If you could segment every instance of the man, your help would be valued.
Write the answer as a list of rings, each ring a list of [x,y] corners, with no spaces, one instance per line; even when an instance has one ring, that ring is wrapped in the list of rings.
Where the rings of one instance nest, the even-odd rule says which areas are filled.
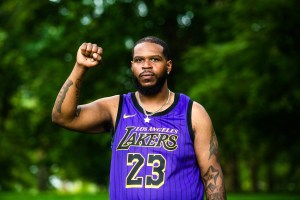
[[[61,126],[76,131],[92,133],[104,132],[113,129],[112,156],[110,178],[110,199],[155,199],[170,200],[181,199],[185,200],[194,199],[204,199],[204,190],[208,200],[217,199],[226,199],[223,175],[218,156],[218,142],[209,116],[203,107],[198,103],[191,100],[186,95],[172,92],[168,89],[167,78],[172,69],[172,65],[167,44],[159,38],[150,36],[141,39],[135,45],[132,52],[133,58],[131,62],[131,68],[137,91],[131,93],[102,98],[85,105],[78,105],[79,93],[81,81],[87,70],[101,63],[102,57],[102,48],[95,44],[83,43],[77,53],[77,60],[71,73],[58,95],[52,113],[52,120]]]

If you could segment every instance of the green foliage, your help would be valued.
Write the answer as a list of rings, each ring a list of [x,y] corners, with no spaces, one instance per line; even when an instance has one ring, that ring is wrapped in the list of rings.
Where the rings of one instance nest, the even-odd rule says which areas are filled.
[[[186,93],[204,105],[211,115],[218,134],[224,171],[228,190],[261,191],[292,190],[300,190],[299,151],[299,137],[298,130],[300,93],[299,80],[300,26],[299,1],[268,0],[236,1],[223,0],[201,1],[192,0],[171,2],[165,0],[145,1],[112,0],[96,1],[89,0],[77,1],[66,0],[32,1],[27,0],[19,1],[7,0],[0,3],[0,125],[0,164],[1,168],[0,181],[0,190],[24,190],[31,188],[46,190],[52,187],[49,182],[49,176],[55,175],[65,180],[75,180],[79,178],[104,186],[108,185],[111,137],[109,133],[94,136],[74,133],[60,128],[51,123],[51,110],[58,92],[74,65],[77,49],[82,42],[96,42],[104,48],[103,63],[99,68],[90,70],[83,83],[81,102],[86,103],[102,97],[127,92],[134,89],[131,84],[130,70],[131,48],[135,40],[147,35],[156,35],[167,41],[171,47],[174,67],[168,83],[173,91]]]
[[[81,200],[105,200],[109,199],[108,194],[109,193],[100,192],[102,193],[90,194],[67,194],[47,193],[7,193],[1,194],[0,192],[0,198],[3,200],[29,200],[38,199],[49,200]]]
[[[193,84],[189,91],[192,97],[201,102],[211,113],[220,132],[219,137],[223,143],[221,143],[226,158],[225,163],[229,161],[234,165],[241,165],[244,161],[247,164],[239,168],[225,164],[225,172],[231,175],[235,173],[242,178],[236,180],[230,180],[236,190],[242,186],[241,182],[248,180],[252,182],[250,187],[245,186],[250,190],[293,190],[299,187],[299,182],[292,178],[287,178],[299,173],[299,162],[295,160],[295,156],[299,154],[299,137],[296,122],[299,118],[300,98],[300,83],[297,79],[300,73],[299,68],[299,35],[294,34],[300,32],[298,27],[294,29],[294,24],[300,24],[299,17],[295,16],[298,2],[294,1],[287,2],[279,1],[249,1],[245,5],[245,1],[236,1],[230,5],[235,9],[224,18],[229,19],[231,27],[228,31],[231,36],[224,39],[223,35],[208,35],[207,44],[191,48],[183,57],[186,66],[190,66],[185,70]],[[267,165],[267,170],[263,173],[259,172]],[[246,179],[241,177],[246,173],[250,174]],[[212,18],[212,25],[219,16]],[[284,184],[288,188],[282,189]],[[282,17],[288,20],[288,24]],[[227,5],[218,5],[222,7]]]
[[[31,200],[35,199],[50,200],[106,200],[110,197],[109,196],[107,192],[99,192],[101,193],[89,194],[67,194],[45,193],[36,193],[38,194],[32,193],[34,194],[28,193],[0,193],[0,198],[3,200]],[[228,199],[231,200],[259,200],[263,199],[268,200],[295,200],[299,199],[299,195],[295,194],[269,194],[261,193],[263,194],[239,193],[235,194],[229,193],[228,195]]]

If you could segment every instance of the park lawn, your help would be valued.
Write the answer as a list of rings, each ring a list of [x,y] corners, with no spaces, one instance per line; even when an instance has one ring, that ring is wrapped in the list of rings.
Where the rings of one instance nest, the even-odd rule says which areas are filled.
[[[300,200],[300,195],[296,194],[286,194],[278,193],[273,194],[259,193],[252,193],[250,194],[246,193],[243,193],[239,194],[228,194],[227,199],[230,200]]]
[[[0,192],[0,199],[3,200],[108,200],[108,193],[86,194],[67,194],[45,193],[34,194],[26,193],[6,193]],[[300,195],[294,194],[228,194],[228,200],[298,200],[300,199]]]
[[[109,193],[86,194],[68,194],[48,193],[40,193],[36,194],[24,193],[1,193],[0,191],[0,200],[107,200],[109,199],[108,194]]]

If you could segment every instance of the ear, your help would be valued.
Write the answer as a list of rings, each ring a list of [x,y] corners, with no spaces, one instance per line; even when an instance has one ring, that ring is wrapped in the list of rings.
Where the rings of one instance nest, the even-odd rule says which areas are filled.
[[[131,71],[134,71],[132,70],[133,66],[133,61],[131,61]]]
[[[166,67],[167,65],[167,72],[169,75],[172,70],[172,60],[168,60],[167,63]]]

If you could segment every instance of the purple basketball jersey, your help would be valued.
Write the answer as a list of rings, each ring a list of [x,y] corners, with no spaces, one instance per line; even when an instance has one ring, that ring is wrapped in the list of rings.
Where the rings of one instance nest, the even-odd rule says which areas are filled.
[[[192,101],[186,96],[182,94],[176,94],[174,103],[166,110],[149,117],[151,121],[145,122],[146,117],[142,109],[138,103],[134,93],[129,93],[120,96],[120,100],[118,113],[112,145],[112,155],[110,179],[110,200],[118,199],[127,200],[145,199],[174,200],[179,199],[186,200],[203,199],[204,195],[204,189],[200,173],[195,154],[193,142],[193,135],[191,125],[191,111]]]

